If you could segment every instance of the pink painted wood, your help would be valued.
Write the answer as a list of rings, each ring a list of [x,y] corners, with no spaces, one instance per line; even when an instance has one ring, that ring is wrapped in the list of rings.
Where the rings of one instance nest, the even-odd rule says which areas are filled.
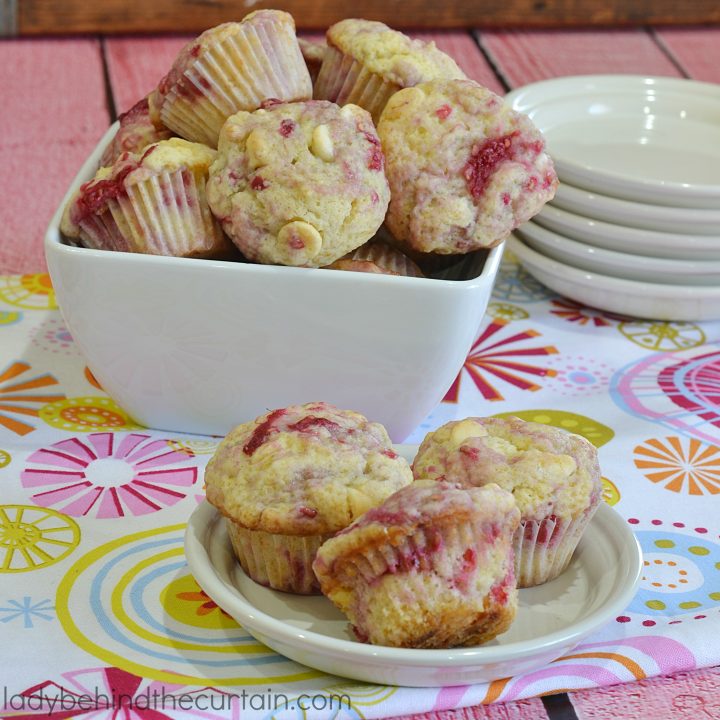
[[[434,41],[439,48],[454,58],[457,63],[469,78],[483,85],[496,93],[503,94],[504,90],[494,71],[485,59],[471,35],[467,33],[415,33],[414,37],[427,41]]]
[[[190,40],[189,36],[172,36],[159,38],[149,38],[131,37],[105,40],[106,56],[116,110],[118,114],[125,111],[150,92],[169,69],[179,51]]]
[[[505,78],[510,87],[516,87],[548,78],[571,75],[594,74],[647,74],[663,76],[681,76],[680,71],[657,44],[649,33],[641,30],[584,31],[480,32],[480,42]]]
[[[408,715],[394,718],[390,720],[547,720],[548,716],[542,702],[538,697],[507,703],[501,703],[489,705],[482,705],[455,710],[446,710],[417,715]]]
[[[0,43],[0,94],[2,106],[0,121],[0,271],[7,274],[41,272],[46,268],[42,240],[46,226],[63,197],[71,180],[108,125],[100,47],[96,40],[6,40]]]
[[[659,43],[666,48],[669,53],[690,77],[696,80],[716,83],[720,83],[720,27],[710,28],[689,28],[657,29],[654,34]]]
[[[661,677],[625,685],[619,685],[592,690],[577,691],[570,696],[579,720],[648,720],[652,719],[695,720],[715,720],[720,718],[720,668],[708,668],[686,673],[680,673],[672,677]]]

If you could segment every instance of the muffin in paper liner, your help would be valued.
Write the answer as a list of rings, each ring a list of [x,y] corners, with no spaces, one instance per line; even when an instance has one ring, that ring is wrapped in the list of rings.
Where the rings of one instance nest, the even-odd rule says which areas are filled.
[[[371,240],[342,258],[327,266],[328,269],[395,275],[420,278],[425,276],[416,263],[400,251],[388,243],[380,240]]]
[[[150,254],[183,257],[215,257],[229,249],[229,245],[219,225],[210,212],[205,197],[205,185],[208,174],[184,168],[170,172],[166,171],[135,184],[129,188],[127,196],[110,202],[108,206],[117,224],[129,238],[132,251]]]
[[[382,505],[368,512],[321,547],[313,566],[323,591],[349,619],[359,640],[394,647],[439,648],[476,645],[488,641],[508,629],[516,613],[518,597],[515,583],[512,539],[520,517],[511,494],[493,485],[480,488],[463,488],[456,484],[431,481],[418,481],[389,497]]]
[[[211,167],[207,190],[210,207],[240,251],[250,260],[263,263],[322,268],[354,250],[373,237],[382,223],[390,200],[389,188],[384,172],[384,157],[370,115],[357,105],[347,105],[342,108],[331,102],[314,100],[291,103],[266,103],[265,107],[252,113],[241,111],[228,118],[220,134],[217,159]]]
[[[387,159],[386,171],[392,195],[385,223],[400,245],[421,252],[454,255],[496,246],[505,240],[513,230],[536,215],[554,196],[559,181],[542,135],[527,116],[512,109],[501,97],[472,81],[456,79],[424,82],[399,91],[388,101],[378,125],[378,131]]]
[[[327,47],[314,87],[314,98],[334,101],[340,105],[350,103],[358,105],[370,112],[375,123],[379,121],[382,111],[390,97],[399,90],[433,78],[465,78],[464,74],[451,57],[438,49],[434,43],[413,39],[379,22],[356,19],[345,19],[331,26],[326,33]]]
[[[235,250],[210,212],[205,195],[209,166],[216,152],[204,146],[175,138],[150,145],[142,154],[123,153],[112,167],[100,169],[93,180],[83,185],[71,200],[65,211],[61,228],[66,236],[79,239],[82,244],[89,248],[183,257],[224,257]]]
[[[170,71],[153,93],[151,107],[163,125],[187,139],[216,147],[221,128],[228,117],[241,110],[256,110],[269,98],[290,102],[312,98],[312,83],[295,34],[294,21],[288,13],[272,10],[260,10],[246,16],[241,22],[225,23],[206,31],[182,50]]]
[[[381,76],[369,71],[358,61],[344,54],[336,48],[328,46],[324,54],[323,61],[315,81],[314,98],[331,100],[339,105],[354,104],[363,108],[371,114],[373,121],[377,124],[383,109],[392,95],[403,87],[391,81],[384,80]]]
[[[312,571],[312,562],[318,549],[323,542],[400,488],[411,483],[412,473],[406,460],[395,453],[383,425],[370,422],[360,414],[318,402],[277,409],[233,429],[220,444],[207,466],[205,476],[207,500],[225,517],[236,556],[247,575],[257,582],[274,589],[303,594],[320,592]]]
[[[302,37],[298,37],[299,46],[309,72],[312,83],[316,81],[327,47],[326,42],[315,42]]]
[[[583,533],[600,503],[602,488],[596,447],[584,438],[558,428],[511,418],[469,418],[448,423],[427,435],[421,444],[413,464],[414,478],[457,482],[466,487],[481,487],[492,482],[513,493],[521,514],[521,524],[514,539],[517,583],[519,588],[530,587],[551,581],[566,569]]]
[[[560,575],[568,566],[587,525],[598,508],[595,504],[585,513],[576,519],[562,520],[552,515],[540,521],[522,521],[514,539],[515,569],[518,587],[531,587],[542,584]]]
[[[298,594],[319,594],[320,587],[312,569],[312,563],[320,546],[330,535],[295,536],[274,534],[245,528],[226,517],[226,525],[234,552],[245,573],[257,583],[281,591]]]

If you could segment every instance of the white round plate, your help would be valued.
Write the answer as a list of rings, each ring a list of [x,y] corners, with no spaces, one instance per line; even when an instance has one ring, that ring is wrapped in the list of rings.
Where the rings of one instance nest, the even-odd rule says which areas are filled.
[[[679,321],[699,321],[720,319],[720,287],[706,287],[650,283],[617,278],[581,269],[546,257],[526,245],[515,235],[507,239],[507,250],[515,254],[527,271],[543,284],[558,293],[586,305],[612,312],[639,318]]]
[[[615,277],[648,282],[682,285],[715,286],[720,288],[720,261],[694,261],[656,258],[598,248],[561,235],[532,222],[527,222],[515,231],[526,244],[545,256],[582,269]]]
[[[545,205],[540,213],[533,218],[533,222],[568,237],[605,249],[654,257],[671,258],[683,260],[720,260],[720,235],[688,235],[679,233],[663,232],[642,229],[613,224],[575,214],[551,205]]]
[[[544,134],[562,181],[617,197],[652,203],[689,207],[720,208],[720,186],[717,171],[720,158],[720,86],[682,79],[617,75],[613,76],[582,76],[542,81],[511,92],[507,99],[514,108],[527,114]]]
[[[596,193],[586,191],[561,182],[552,201],[553,205],[577,214],[615,224],[666,232],[674,232],[686,234],[697,234],[717,236],[720,232],[720,209],[714,210],[671,207],[646,204],[623,200]]]
[[[420,687],[443,686],[486,682],[535,670],[571,650],[583,639],[619,613],[628,605],[636,591],[642,566],[641,550],[626,522],[603,502],[587,529],[567,570],[553,581],[539,587],[521,590],[518,613],[510,630],[484,646],[443,650],[403,649],[360,643],[353,638],[346,618],[324,596],[301,596],[273,591],[250,580],[235,561],[222,517],[206,502],[194,511],[186,529],[185,550],[190,569],[205,592],[259,641],[296,662],[330,673],[366,682]],[[399,446],[403,454],[413,454],[417,446]]]

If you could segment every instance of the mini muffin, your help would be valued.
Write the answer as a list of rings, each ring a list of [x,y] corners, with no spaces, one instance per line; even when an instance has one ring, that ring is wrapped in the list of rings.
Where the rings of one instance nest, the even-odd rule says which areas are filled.
[[[478,488],[467,488],[448,482],[418,481],[389,497],[382,505],[371,510],[321,547],[313,566],[323,591],[349,618],[358,639],[375,644],[398,647],[435,648],[476,645],[490,640],[507,629],[513,621],[517,606],[517,593],[514,575],[513,538],[521,517],[511,494],[493,484]]]
[[[210,211],[205,198],[205,189],[209,167],[216,155],[215,151],[203,145],[172,138],[149,146],[140,153],[123,153],[111,167],[101,168],[92,180],[82,185],[66,207],[61,225],[62,232],[69,238],[78,238],[83,245],[89,248],[186,257],[224,257],[232,248]]]
[[[515,539],[516,573],[519,587],[535,586],[552,579],[565,570],[585,528],[599,505],[602,489],[596,448],[584,438],[554,427],[513,418],[469,418],[450,422],[425,437],[414,460],[413,471],[415,478],[457,482],[469,487],[478,487],[493,483],[513,493],[521,514],[521,524]]]
[[[212,166],[207,191],[210,207],[229,236],[248,259],[264,263],[311,267],[328,265],[369,240],[382,223],[389,201],[389,189],[384,173],[384,157],[370,116],[359,107],[351,105],[341,109],[331,102],[311,101],[296,103],[271,103],[253,113],[241,112],[230,117],[221,132],[218,157]]]
[[[302,55],[304,59],[313,84],[317,78],[327,47],[325,43],[315,42],[299,37],[298,41]]]
[[[425,277],[418,265],[400,251],[391,245],[381,240],[372,239],[360,247],[327,267],[329,269],[411,277]]]
[[[387,497],[412,481],[412,473],[406,460],[395,453],[384,426],[369,421],[358,413],[338,409],[326,403],[318,402],[275,410],[233,429],[220,444],[205,472],[207,498],[227,519],[228,532],[236,555],[244,571],[256,582],[279,590],[305,594],[319,592],[319,587],[311,566],[318,548],[322,543],[369,509],[378,505]]]
[[[129,110],[118,117],[119,127],[114,139],[107,147],[100,160],[100,167],[106,167],[112,165],[123,152],[137,153],[142,151],[149,145],[172,137],[172,132],[166,128],[156,126],[151,119],[148,98],[144,97]]]
[[[397,91],[435,78],[465,78],[464,74],[452,58],[438,49],[434,43],[412,39],[380,22],[358,19],[345,19],[331,26],[326,33],[328,46],[314,87],[314,98],[334,101],[341,105],[352,103],[365,108],[377,122],[388,99]]]
[[[436,80],[400,91],[389,100],[377,128],[387,157],[387,172],[392,194],[386,224],[397,240],[419,251],[443,254],[457,254],[498,245],[515,228],[535,215],[554,195],[558,182],[552,161],[546,152],[544,139],[528,117],[515,111],[491,91],[469,80]]]
[[[294,20],[288,13],[275,10],[258,10],[248,15],[240,22],[225,23],[208,30],[183,48],[172,67],[152,95],[151,106],[159,121],[182,137],[216,147],[220,129],[227,118],[239,110],[255,110],[269,97],[290,101],[312,98],[312,83],[296,38]]]

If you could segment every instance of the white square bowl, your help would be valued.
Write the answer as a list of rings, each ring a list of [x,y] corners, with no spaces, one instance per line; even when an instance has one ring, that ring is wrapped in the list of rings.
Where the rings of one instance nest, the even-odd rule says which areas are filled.
[[[113,125],[85,163],[52,220],[45,236],[46,260],[62,314],[89,367],[106,392],[140,424],[159,429],[191,433],[223,435],[234,426],[280,406],[320,400],[361,412],[372,420],[383,423],[394,441],[403,441],[442,398],[460,370],[483,317],[501,258],[503,246],[469,255],[462,264],[463,279],[432,279],[167,257],[86,249],[68,244],[58,229],[63,207],[76,188],[93,177],[101,154],[116,130]]]

